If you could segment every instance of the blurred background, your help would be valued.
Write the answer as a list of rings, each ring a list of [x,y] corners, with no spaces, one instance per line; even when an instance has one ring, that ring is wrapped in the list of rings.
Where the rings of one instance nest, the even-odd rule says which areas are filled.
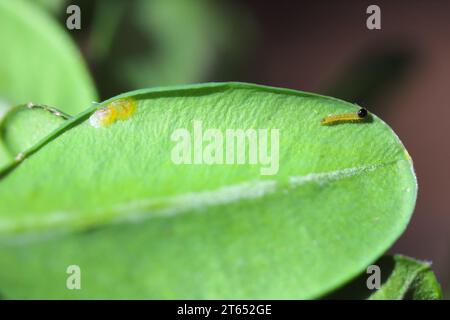
[[[447,201],[450,194],[450,28],[450,1],[420,1],[404,0],[371,2],[359,0],[333,1],[320,1],[202,0],[96,0],[92,1],[34,0],[64,27],[67,19],[66,9],[69,4],[76,4],[81,8],[82,30],[67,31],[83,54],[102,100],[125,91],[145,87],[211,81],[243,81],[315,92],[335,96],[366,107],[386,121],[398,134],[413,158],[419,182],[419,193],[416,209],[408,229],[391,251],[430,261],[448,297],[450,292],[450,207]],[[367,8],[371,3],[381,7],[381,30],[368,30],[366,26]]]

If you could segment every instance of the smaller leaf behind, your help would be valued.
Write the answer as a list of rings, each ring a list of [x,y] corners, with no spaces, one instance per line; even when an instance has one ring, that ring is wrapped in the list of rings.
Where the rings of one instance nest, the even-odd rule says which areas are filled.
[[[384,256],[373,264],[379,266],[381,273],[381,287],[378,291],[377,289],[369,290],[366,283],[368,278],[372,273],[368,274],[365,271],[352,281],[343,287],[325,297],[325,299],[358,299],[381,300],[437,300],[442,299],[442,294],[440,286],[433,272],[430,267],[430,263],[416,260],[402,255],[395,255],[393,256]]]
[[[375,300],[383,300],[387,299],[396,300],[431,300],[442,299],[442,294],[440,286],[432,270],[431,270],[429,262],[418,261],[414,259],[399,255],[391,257],[395,262],[395,266],[389,278],[378,291],[372,294],[368,299]]]

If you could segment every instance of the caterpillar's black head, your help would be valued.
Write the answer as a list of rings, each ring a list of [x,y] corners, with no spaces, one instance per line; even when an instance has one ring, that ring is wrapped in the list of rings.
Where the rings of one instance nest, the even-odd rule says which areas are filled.
[[[364,118],[368,115],[368,111],[364,108],[360,108],[357,113],[358,117],[360,118]]]

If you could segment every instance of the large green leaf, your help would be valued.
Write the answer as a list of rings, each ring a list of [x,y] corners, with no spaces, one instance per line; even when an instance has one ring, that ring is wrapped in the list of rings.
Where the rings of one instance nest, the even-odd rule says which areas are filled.
[[[0,64],[0,99],[6,101],[11,105],[15,105],[28,102],[43,103],[55,106],[66,112],[76,114],[96,98],[95,89],[87,70],[77,49],[64,31],[66,21],[61,21],[59,26],[44,12],[37,6],[30,1],[14,0],[16,1],[0,0],[0,38],[2,45]]]
[[[319,125],[325,115],[359,110],[357,106],[336,99],[303,92],[239,83],[211,84],[132,91],[94,107],[64,124],[24,153],[24,161],[0,173],[0,291],[7,298],[314,298],[329,292],[351,279],[386,251],[404,230],[414,209],[417,187],[411,160],[395,133],[374,114],[370,121],[329,126]],[[261,165],[175,165],[170,154],[176,143],[170,139],[176,129],[185,128],[193,134],[193,121],[202,121],[203,128],[232,129],[279,129],[279,171],[274,175],[260,175]],[[100,128],[93,127],[88,119],[93,112],[114,100],[127,97],[137,100],[137,111],[131,118]],[[79,265],[82,272],[82,290],[65,289],[67,265]]]

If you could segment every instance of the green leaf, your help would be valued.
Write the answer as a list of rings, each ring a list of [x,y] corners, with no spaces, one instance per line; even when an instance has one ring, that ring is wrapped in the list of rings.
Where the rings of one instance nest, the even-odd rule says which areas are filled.
[[[68,5],[66,0],[28,0],[26,1],[33,2],[42,7],[46,10],[54,14],[56,14],[64,11],[65,12],[64,4]]]
[[[44,12],[37,6],[29,1],[16,0],[18,1],[0,1],[0,36],[2,43],[2,54],[0,62],[0,99],[7,101],[11,106],[29,102],[40,103],[56,106],[63,111],[73,114],[77,113],[96,98],[95,88],[79,53],[69,37],[65,33],[62,28],[65,28],[65,20],[58,25]]]
[[[240,83],[212,83],[206,84],[135,91],[109,100],[68,121],[24,153],[24,161],[0,174],[0,279],[2,295],[8,298],[284,298],[290,299],[319,297],[347,282],[385,252],[405,229],[414,208],[417,188],[411,159],[393,131],[374,114],[365,122],[323,126],[319,123],[325,115],[358,111],[358,106],[332,98],[297,91]],[[170,139],[175,130],[184,128],[193,135],[193,121],[201,121],[204,129],[279,129],[279,170],[273,175],[261,175],[262,164],[220,165],[176,165],[170,156],[176,143]],[[131,117],[100,128],[93,127],[88,119],[93,112],[120,98],[131,98],[137,101],[137,111]],[[66,268],[73,264],[81,266],[83,290],[67,290],[65,284],[67,279]],[[270,153],[276,155],[276,147],[272,144]]]
[[[430,267],[430,263],[418,261],[410,258],[398,255],[391,258],[394,262],[395,266],[389,278],[380,289],[370,296],[370,299],[379,300],[383,299],[398,300],[402,299],[411,300],[411,299],[415,300],[442,299],[442,294],[441,289],[437,281],[435,276]]]
[[[440,286],[435,276],[430,267],[430,263],[419,261],[400,255],[393,256],[384,256],[372,265],[379,266],[381,287],[378,289],[369,289],[367,283],[373,284],[373,277],[375,274],[373,270],[365,271],[349,283],[324,298],[329,299],[351,299],[390,300],[429,300],[442,299],[442,294]]]

